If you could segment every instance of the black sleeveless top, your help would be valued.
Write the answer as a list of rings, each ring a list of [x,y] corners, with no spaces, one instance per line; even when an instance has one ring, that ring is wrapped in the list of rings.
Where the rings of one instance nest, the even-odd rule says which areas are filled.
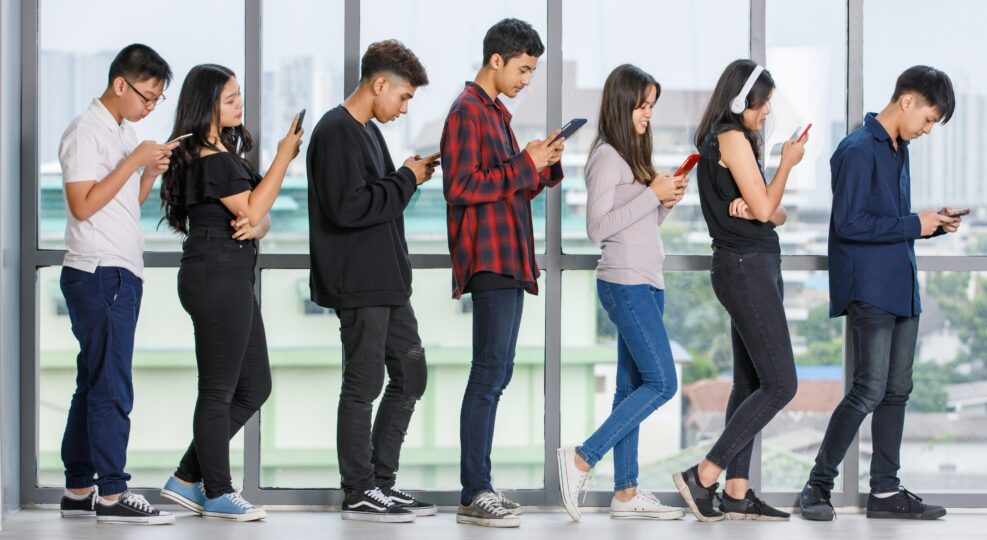
[[[724,249],[739,253],[761,252],[772,253],[780,253],[780,246],[774,223],[769,221],[765,223],[729,216],[729,206],[732,201],[742,195],[729,169],[719,164],[721,157],[718,144],[718,134],[738,128],[730,126],[715,129],[706,137],[699,149],[702,156],[697,165],[698,184],[701,207],[714,249]]]
[[[196,229],[207,227],[219,227],[232,229],[229,222],[235,217],[219,199],[246,191],[253,190],[262,177],[229,152],[218,152],[200,157],[192,162],[180,184],[180,191],[176,195],[178,199],[188,210],[189,232],[193,233]]]

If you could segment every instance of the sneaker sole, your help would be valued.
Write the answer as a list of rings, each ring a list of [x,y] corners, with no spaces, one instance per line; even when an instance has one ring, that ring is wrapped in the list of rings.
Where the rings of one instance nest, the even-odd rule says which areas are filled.
[[[791,517],[778,517],[755,514],[749,514],[738,512],[728,512],[724,514],[724,519],[731,520],[739,520],[744,521],[748,520],[755,521],[788,521]]]
[[[681,472],[677,472],[673,474],[673,482],[692,512],[698,520],[705,522],[713,522],[723,520],[723,515],[710,517],[702,515],[697,506],[691,494],[691,491],[685,481]]]
[[[663,512],[647,512],[625,511],[611,511],[610,515],[611,519],[635,519],[658,520],[674,520],[683,518],[685,514],[681,509],[677,511]]]
[[[417,516],[413,513],[403,514],[398,514],[376,513],[353,511],[341,511],[342,519],[349,520],[374,522],[389,523],[399,523],[414,522]]]
[[[523,509],[520,507],[519,507],[511,509],[512,508],[505,508],[508,512],[515,516],[519,516],[523,514]]]
[[[159,525],[170,524],[174,522],[174,515],[169,515],[165,516],[139,517],[104,516],[97,516],[97,523],[106,524],[119,524],[142,525]]]
[[[865,513],[867,518],[876,519],[898,519],[921,520],[934,520],[943,517],[947,513],[945,509],[940,509],[942,510],[926,514],[918,513],[902,513],[886,511],[873,511],[869,510]]]
[[[241,522],[254,521],[266,518],[266,511],[262,510],[257,510],[259,511],[241,514],[233,514],[221,512],[213,512],[203,511],[200,513],[202,517],[207,518]]]
[[[801,514],[804,519],[814,521],[832,521],[835,517],[835,511],[827,507],[827,511],[823,512],[802,509]]]
[[[95,517],[96,515],[95,510],[60,510],[61,517],[66,518],[78,518]]]
[[[461,515],[457,514],[456,519],[456,523],[496,528],[518,528],[520,524],[520,519],[503,519],[481,518]]]
[[[415,516],[420,517],[425,517],[437,515],[438,511],[437,506],[433,506],[417,508],[405,507],[408,510],[412,512]]]
[[[565,462],[565,452],[562,448],[556,450],[557,458],[557,464],[559,480],[559,488],[563,506],[573,521],[579,522],[581,518],[581,514],[575,501],[572,501],[567,486],[567,476]]]
[[[160,494],[161,496],[176,503],[190,511],[201,514],[203,511],[203,506],[173,491],[165,489],[161,489]]]

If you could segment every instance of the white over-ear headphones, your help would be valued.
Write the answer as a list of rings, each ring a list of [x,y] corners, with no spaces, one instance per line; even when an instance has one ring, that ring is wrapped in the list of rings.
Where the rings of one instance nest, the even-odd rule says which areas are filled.
[[[747,97],[760,74],[765,70],[761,65],[756,65],[753,71],[736,97],[731,101],[730,108],[734,114],[741,114],[747,109]]]

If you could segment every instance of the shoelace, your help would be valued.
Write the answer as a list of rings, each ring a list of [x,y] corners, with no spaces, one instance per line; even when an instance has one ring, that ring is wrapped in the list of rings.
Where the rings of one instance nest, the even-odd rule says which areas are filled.
[[[502,506],[506,504],[513,506],[520,506],[516,502],[512,501],[505,496],[499,489],[494,489],[493,492],[496,497],[498,501]]]
[[[127,505],[131,506],[140,511],[146,513],[151,513],[155,510],[153,508],[144,496],[132,492],[128,490],[121,498],[121,502]]]
[[[833,515],[835,520],[837,516],[831,502],[831,493],[828,491],[823,489],[819,486],[815,485],[811,485],[813,497],[822,501],[832,509],[834,510]]]
[[[751,509],[753,513],[757,515],[764,515],[764,510],[767,505],[760,499],[751,491],[749,494],[750,498],[745,498],[748,502],[747,508],[749,514]]]
[[[412,495],[399,489],[395,487],[392,487],[388,489],[396,495],[402,498],[414,500]]]
[[[248,510],[253,508],[252,504],[245,500],[239,492],[227,494],[227,497],[230,502],[236,506],[243,509]]]
[[[476,497],[474,504],[483,510],[497,517],[503,517],[510,513],[502,506],[494,493],[490,491],[481,494]]]
[[[923,499],[912,492],[903,487],[900,487],[900,491],[905,497],[909,505],[909,509],[912,510],[921,509],[921,503]]]
[[[389,498],[378,488],[373,488],[375,489],[363,491],[363,495],[385,506],[385,507],[389,507],[393,505]]]
[[[653,493],[645,491],[642,491],[639,489],[636,494],[636,496],[644,499],[656,505],[660,509],[666,509],[671,507],[663,505],[657,497]]]

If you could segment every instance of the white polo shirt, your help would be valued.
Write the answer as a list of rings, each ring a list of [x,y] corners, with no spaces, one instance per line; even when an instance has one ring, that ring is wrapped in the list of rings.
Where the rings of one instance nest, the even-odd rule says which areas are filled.
[[[80,222],[73,216],[66,201],[65,205],[67,222],[65,236],[66,254],[62,265],[92,273],[99,266],[114,266],[123,267],[142,279],[144,239],[140,224],[139,190],[140,186],[140,170],[134,172],[113,199],[88,219]],[[83,181],[100,181],[110,174],[137,146],[136,132],[127,121],[119,124],[98,98],[94,99],[89,108],[73,120],[62,136],[59,149],[59,158],[64,183]]]

